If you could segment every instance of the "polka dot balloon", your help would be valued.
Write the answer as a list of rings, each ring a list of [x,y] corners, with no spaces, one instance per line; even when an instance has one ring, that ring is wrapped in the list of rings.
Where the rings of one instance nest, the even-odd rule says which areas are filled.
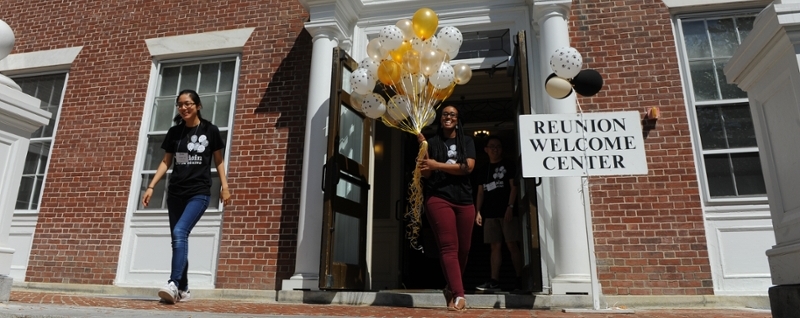
[[[431,75],[429,79],[430,83],[437,89],[443,89],[448,87],[454,80],[455,73],[453,67],[448,63],[441,63],[441,64],[437,72]]]
[[[376,93],[371,93],[366,96],[362,102],[362,106],[361,111],[368,117],[374,119],[380,118],[386,111],[386,102],[384,98],[380,95]]]
[[[389,51],[397,49],[402,43],[404,39],[404,35],[401,29],[394,25],[383,27],[380,32],[380,40],[383,48]]]
[[[358,68],[351,74],[350,81],[351,88],[356,92],[363,95],[370,93],[374,88],[376,80],[369,75],[369,70],[362,68]]]
[[[446,52],[453,51],[453,50],[458,51],[463,42],[463,36],[461,32],[456,28],[451,26],[447,26],[442,28],[439,32],[437,36],[438,40],[438,48],[439,48]]]
[[[569,47],[563,47],[556,50],[551,57],[550,62],[551,67],[557,76],[567,79],[572,79],[579,73],[582,67],[582,56],[575,48]]]

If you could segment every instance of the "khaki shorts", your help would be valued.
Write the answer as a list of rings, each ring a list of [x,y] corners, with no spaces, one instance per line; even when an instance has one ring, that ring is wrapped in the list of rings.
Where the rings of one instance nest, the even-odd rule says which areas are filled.
[[[483,219],[484,235],[484,243],[494,243],[506,241],[509,242],[521,240],[521,225],[518,217],[513,217],[510,222],[505,222],[503,218],[491,218]]]

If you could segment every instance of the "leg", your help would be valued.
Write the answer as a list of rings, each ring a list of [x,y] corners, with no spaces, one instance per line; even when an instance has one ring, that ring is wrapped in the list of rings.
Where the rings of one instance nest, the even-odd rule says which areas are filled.
[[[483,220],[484,236],[484,243],[489,244],[491,253],[489,258],[490,264],[490,279],[482,285],[476,287],[476,289],[483,291],[494,291],[498,289],[499,285],[499,271],[502,260],[502,243],[503,239],[501,226],[498,218],[486,218]]]
[[[193,228],[205,211],[209,204],[210,197],[205,195],[195,195],[187,201],[183,212],[172,230],[172,245],[173,253],[170,280],[176,283],[179,290],[188,290],[188,238]]]
[[[490,264],[491,270],[491,279],[499,283],[499,274],[500,268],[502,264],[502,243],[496,242],[491,244]]]
[[[475,211],[474,206],[470,204],[471,205],[454,205],[454,209],[456,221],[458,240],[458,258],[460,269],[460,273],[459,280],[465,271],[471,245],[472,233],[475,217]]]
[[[442,199],[436,197],[432,197],[426,200],[426,204],[427,208],[426,215],[430,223],[440,251],[440,260],[443,272],[448,285],[454,296],[463,296],[464,292],[459,261],[459,245],[456,224],[456,217],[450,203]]]
[[[507,247],[508,247],[517,278],[518,289],[520,287],[523,266],[522,253],[519,244],[522,238],[522,232],[518,217],[514,217],[510,222],[503,222],[503,235],[505,239]]]

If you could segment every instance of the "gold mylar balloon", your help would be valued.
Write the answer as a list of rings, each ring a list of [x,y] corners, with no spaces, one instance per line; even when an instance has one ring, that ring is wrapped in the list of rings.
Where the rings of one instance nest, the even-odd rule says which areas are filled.
[[[392,58],[395,62],[400,63],[402,66],[406,53],[412,50],[412,46],[410,42],[408,41],[403,41],[401,45],[396,49],[390,52],[390,54]]]
[[[420,55],[420,70],[424,75],[429,76],[439,70],[441,63],[445,61],[445,54],[437,49],[426,48]]]
[[[435,32],[438,27],[438,17],[434,11],[428,8],[421,8],[417,10],[412,19],[412,24],[414,32],[417,36],[424,41],[430,38]]]
[[[432,91],[432,97],[437,100],[444,100],[448,98],[453,92],[456,84],[454,83],[443,89],[436,89],[433,85],[429,84],[428,85],[428,89]]]
[[[572,86],[568,80],[555,76],[551,76],[553,77],[548,78],[545,84],[545,87],[547,94],[556,99],[562,99],[567,97],[571,94],[572,90]]]
[[[378,75],[379,81],[385,85],[396,85],[400,80],[401,74],[402,74],[400,65],[396,62],[392,60],[385,60],[380,63],[378,70]]]

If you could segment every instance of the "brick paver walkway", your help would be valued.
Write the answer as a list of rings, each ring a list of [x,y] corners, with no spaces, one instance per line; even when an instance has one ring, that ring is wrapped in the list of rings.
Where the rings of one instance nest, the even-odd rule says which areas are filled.
[[[194,299],[188,302],[169,305],[160,303],[155,295],[152,299],[136,298],[125,298],[96,295],[75,295],[60,293],[19,291],[12,291],[9,305],[33,304],[96,307],[149,311],[169,311],[177,313],[209,313],[251,315],[323,316],[358,317],[517,317],[565,318],[596,318],[615,317],[638,318],[674,318],[691,317],[714,318],[769,318],[772,314],[763,310],[732,310],[720,309],[706,310],[686,309],[636,310],[634,314],[606,313],[566,313],[555,310],[491,309],[470,309],[464,312],[449,312],[442,308],[415,308],[393,307],[290,304],[279,304],[210,299]]]

